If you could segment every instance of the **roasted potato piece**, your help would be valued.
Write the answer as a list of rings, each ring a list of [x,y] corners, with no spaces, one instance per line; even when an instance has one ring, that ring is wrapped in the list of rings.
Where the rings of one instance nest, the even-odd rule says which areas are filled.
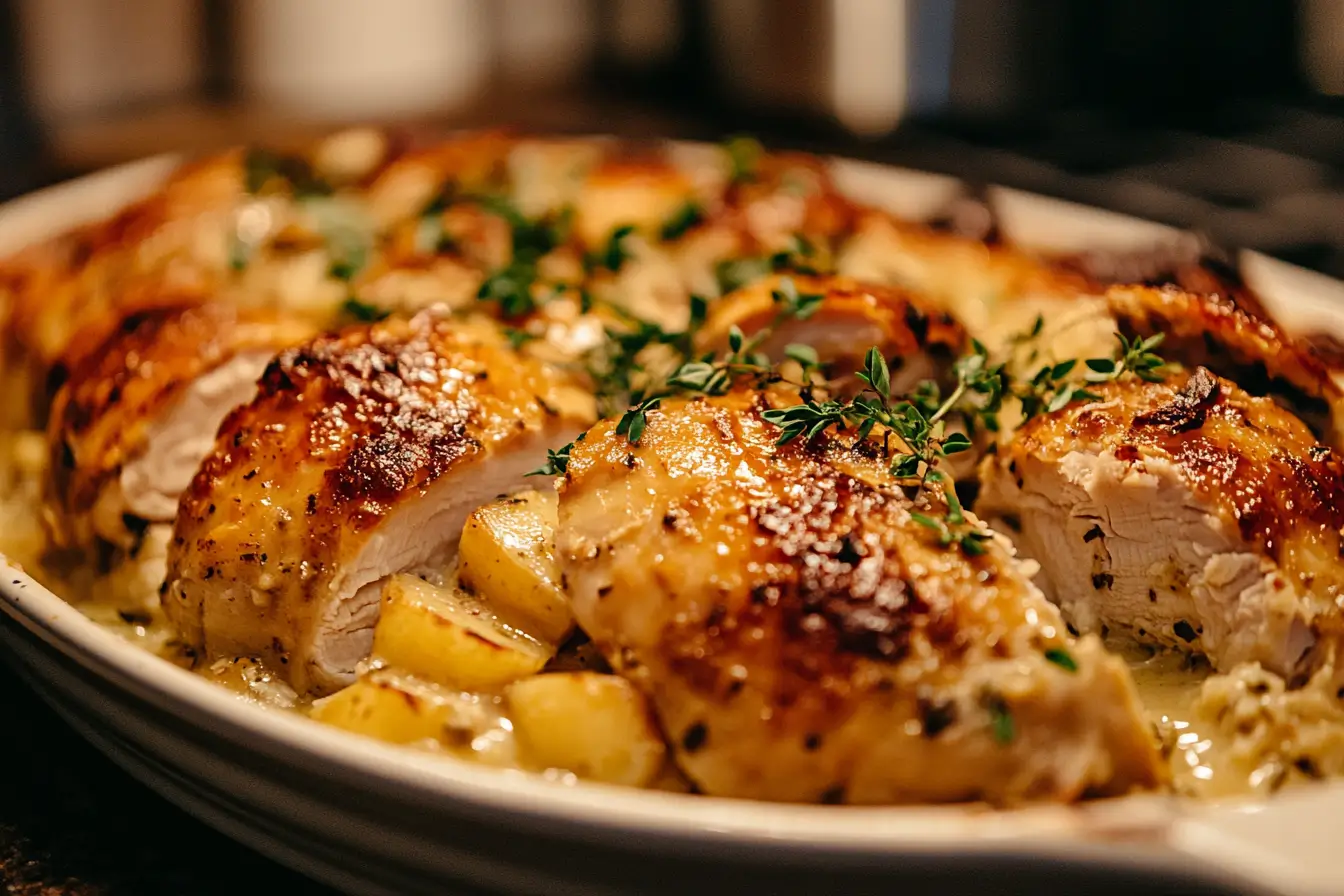
[[[314,702],[309,717],[324,723],[392,743],[404,744],[431,740],[439,742],[458,710],[454,697],[429,687],[417,687],[408,680],[381,673],[374,673],[331,695]]]
[[[387,670],[377,670],[363,677],[354,684],[330,696],[314,702],[309,716],[318,721],[391,743],[444,748],[493,765],[516,767],[515,743],[499,713],[499,698],[464,693]]]
[[[484,505],[473,513],[463,529],[459,550],[461,583],[504,619],[544,641],[559,645],[573,630],[574,620],[566,595],[561,590],[554,558],[554,535],[557,518],[557,495],[552,491],[529,491]]]
[[[432,681],[467,690],[488,690],[538,672],[554,654],[554,649],[501,621],[471,596],[455,589],[438,587],[411,575],[401,574],[392,577],[384,588],[381,616],[374,632],[373,657],[376,664],[396,668]]]
[[[513,683],[507,690],[508,706],[524,763],[540,768],[565,769],[584,779],[631,786],[646,786],[662,771],[666,749],[642,693],[620,676],[588,672],[568,672],[539,675]]]

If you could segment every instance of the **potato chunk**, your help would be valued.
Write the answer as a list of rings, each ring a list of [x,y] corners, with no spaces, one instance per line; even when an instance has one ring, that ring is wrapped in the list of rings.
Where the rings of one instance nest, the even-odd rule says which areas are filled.
[[[464,693],[386,670],[380,670],[369,674],[337,693],[314,702],[309,716],[319,722],[391,743],[446,749],[492,765],[516,767],[514,740],[499,713],[499,699]]]
[[[399,669],[435,682],[467,690],[489,690],[538,672],[553,655],[555,650],[504,623],[473,598],[455,589],[438,587],[413,576],[403,574],[392,577],[384,588],[382,612],[374,632],[373,662]]]
[[[460,581],[504,619],[542,640],[555,644],[561,643],[573,629],[574,621],[568,600],[559,586],[559,576],[554,557],[554,534],[557,523],[557,495],[553,492],[529,491],[484,505],[472,514],[464,528],[460,545]]]
[[[665,745],[655,725],[644,697],[634,686],[620,676],[588,672],[543,674],[514,683],[507,691],[508,707],[524,762],[541,769],[565,769],[584,779],[631,786],[647,786],[659,773],[664,765]]]
[[[430,740],[439,741],[457,710],[453,700],[431,688],[420,687],[391,675],[376,673],[358,681],[328,697],[315,701],[309,716],[323,723],[392,743],[403,744]]]

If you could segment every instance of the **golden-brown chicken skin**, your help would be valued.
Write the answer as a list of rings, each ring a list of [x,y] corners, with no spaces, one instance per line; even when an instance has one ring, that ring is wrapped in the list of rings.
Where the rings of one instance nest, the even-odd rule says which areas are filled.
[[[809,344],[823,363],[834,364],[839,374],[859,369],[870,347],[878,347],[886,358],[893,360],[897,382],[910,385],[935,373],[935,360],[949,361],[963,349],[966,337],[957,323],[946,313],[930,307],[915,295],[894,287],[871,284],[840,276],[791,274],[769,276],[736,290],[712,304],[705,322],[695,335],[699,351],[724,350],[733,326],[749,336],[769,327],[770,335],[758,348],[774,361],[782,361],[788,344]],[[780,298],[786,290],[798,296],[820,296],[817,308],[802,319],[787,317],[781,320]]]
[[[1164,333],[1163,355],[1188,366],[1205,365],[1218,375],[1228,377],[1255,394],[1274,394],[1291,404],[1300,415],[1311,415],[1327,442],[1337,448],[1344,448],[1344,391],[1332,377],[1329,369],[1307,346],[1290,338],[1275,324],[1224,296],[1194,293],[1174,287],[1115,286],[1104,293],[1111,311],[1124,332],[1145,336]]]
[[[218,424],[233,407],[250,400],[258,376],[274,354],[313,335],[313,328],[302,320],[272,311],[235,309],[225,304],[167,306],[124,317],[115,333],[76,362],[54,402],[48,426],[50,461],[47,485],[48,518],[55,544],[89,548],[97,538],[122,548],[129,547],[147,523],[174,519],[178,498],[212,444]]]
[[[1203,368],[1176,371],[1161,383],[1133,379],[1092,387],[1101,399],[1031,419],[985,465],[978,510],[1011,519],[1022,551],[1042,563],[1042,585],[1077,628],[1205,654],[1220,671],[1254,660],[1287,677],[1303,671],[1323,630],[1338,630],[1338,602],[1344,590],[1340,559],[1344,544],[1344,469],[1336,452],[1319,443],[1305,424],[1268,398],[1254,397]]]
[[[187,643],[208,655],[256,655],[273,662],[298,690],[321,692],[348,683],[370,646],[382,580],[393,573],[441,570],[450,557],[467,515],[486,500],[517,487],[527,472],[544,462],[547,448],[562,443],[594,418],[593,400],[556,371],[516,355],[493,326],[424,316],[394,319],[315,340],[281,354],[262,375],[256,400],[232,413],[221,427],[216,445],[183,497],[170,550],[164,604]]]
[[[889,475],[876,442],[850,448],[844,436],[776,448],[778,429],[760,417],[773,399],[755,391],[668,403],[652,413],[637,446],[602,422],[573,446],[561,489],[557,552],[578,621],[613,666],[648,693],[682,770],[708,794],[774,800],[873,803],[937,802],[982,799],[1001,804],[1034,799],[1067,800],[1152,786],[1164,778],[1127,669],[1094,638],[1071,641],[1056,611],[1030,583],[1031,567],[1018,562],[1001,538],[988,541],[978,557],[945,545],[911,513],[942,514],[941,498],[916,505]]]

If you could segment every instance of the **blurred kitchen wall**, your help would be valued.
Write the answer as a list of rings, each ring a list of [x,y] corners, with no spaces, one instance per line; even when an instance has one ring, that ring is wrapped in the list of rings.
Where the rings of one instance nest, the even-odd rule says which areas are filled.
[[[69,172],[169,148],[201,149],[241,139],[299,137],[335,122],[373,119],[451,127],[504,122],[537,129],[704,136],[750,128],[849,149],[903,133],[912,122],[988,122],[996,135],[1058,110],[1117,110],[1127,115],[1191,120],[1230,99],[1309,92],[1319,95],[1344,92],[1344,0],[1035,0],[1029,3],[968,0],[0,0],[0,149],[14,172],[43,166]]]

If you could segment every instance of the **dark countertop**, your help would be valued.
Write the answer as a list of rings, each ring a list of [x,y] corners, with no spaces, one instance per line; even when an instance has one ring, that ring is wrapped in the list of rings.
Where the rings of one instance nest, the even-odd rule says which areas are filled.
[[[277,865],[208,828],[144,787],[83,741],[16,677],[9,667],[0,662],[0,704],[4,709],[0,750],[0,888],[10,896],[157,896],[168,896],[283,892],[291,896],[316,896],[333,892]]]

